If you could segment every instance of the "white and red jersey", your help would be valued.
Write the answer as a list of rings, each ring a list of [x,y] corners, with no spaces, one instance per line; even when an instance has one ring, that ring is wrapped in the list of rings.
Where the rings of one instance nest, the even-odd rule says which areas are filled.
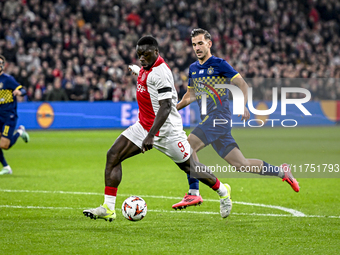
[[[153,66],[148,70],[140,69],[139,75],[137,81],[137,96],[136,96],[139,108],[139,113],[138,115],[139,121],[145,130],[149,132],[154,122],[155,117],[160,107],[159,101],[165,99],[172,99],[171,111],[167,119],[157,134],[157,136],[165,136],[172,132],[181,131],[183,130],[182,119],[176,108],[177,100],[178,102],[177,92],[174,85],[173,75],[168,65],[167,65],[162,57],[158,56],[158,57]]]

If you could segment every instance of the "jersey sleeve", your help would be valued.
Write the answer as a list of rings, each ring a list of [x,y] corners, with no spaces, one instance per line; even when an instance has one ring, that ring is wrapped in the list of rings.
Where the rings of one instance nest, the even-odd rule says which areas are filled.
[[[154,73],[153,72],[152,80],[158,92],[158,100],[171,99],[173,94],[174,84],[172,74],[169,68],[164,64],[165,65],[160,65]]]
[[[238,76],[239,76],[239,74],[227,61],[223,60],[221,64],[221,74],[228,78],[230,78],[230,82],[232,82],[232,80]]]
[[[192,89],[195,87],[192,85],[192,79],[191,70],[189,66],[188,84],[187,88]]]
[[[13,90],[14,92],[14,90],[18,90],[22,88],[22,85],[21,85],[14,79],[15,78],[10,76],[7,81],[8,83],[9,88]]]
[[[20,84],[19,88],[20,86],[19,90],[21,91],[21,96],[25,96],[27,93],[27,92]]]

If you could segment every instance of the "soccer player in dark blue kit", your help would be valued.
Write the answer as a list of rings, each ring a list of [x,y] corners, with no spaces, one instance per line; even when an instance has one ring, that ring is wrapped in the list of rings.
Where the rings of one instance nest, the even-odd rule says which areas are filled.
[[[277,176],[291,185],[294,191],[298,192],[300,188],[297,181],[293,177],[290,170],[289,165],[273,166],[262,160],[256,159],[248,159],[244,157],[237,144],[231,134],[231,125],[214,125],[214,119],[220,119],[227,120],[230,124],[231,116],[228,97],[229,90],[224,88],[215,88],[215,84],[228,84],[232,83],[239,87],[242,91],[244,96],[246,105],[248,97],[248,85],[237,71],[234,70],[225,60],[216,57],[211,54],[211,49],[212,45],[211,36],[208,31],[199,28],[193,30],[191,34],[192,45],[198,60],[190,65],[188,90],[176,107],[179,110],[185,107],[196,99],[201,109],[202,94],[206,94],[206,114],[201,116],[202,120],[189,136],[188,139],[193,151],[194,160],[198,161],[196,152],[208,145],[211,144],[218,154],[238,171],[251,170],[250,172],[262,175]],[[172,206],[175,209],[182,209],[192,205],[200,204],[203,200],[199,193],[198,180],[191,178],[188,174],[189,187],[189,192],[185,196],[182,201]],[[241,120],[247,121],[250,116],[249,111],[245,105],[243,115]],[[219,96],[214,99],[214,94]]]
[[[0,133],[0,161],[3,166],[2,170],[0,171],[0,175],[8,174],[12,174],[12,170],[6,161],[3,153],[3,149],[7,150],[13,146],[16,142],[19,136],[27,143],[29,140],[29,135],[25,130],[25,126],[21,126],[15,131],[18,117],[17,114],[17,96],[24,96],[26,93],[25,89],[10,75],[4,73],[5,60],[4,56],[0,55]]]

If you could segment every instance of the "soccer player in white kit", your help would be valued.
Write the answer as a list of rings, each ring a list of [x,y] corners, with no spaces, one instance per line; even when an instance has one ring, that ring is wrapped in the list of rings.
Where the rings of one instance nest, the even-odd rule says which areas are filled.
[[[122,178],[122,167],[121,162],[128,158],[151,149],[154,147],[168,156],[186,173],[196,178],[216,191],[220,198],[220,213],[223,218],[228,216],[232,208],[232,202],[230,196],[231,190],[229,184],[223,184],[210,172],[205,170],[209,169],[202,164],[194,161],[191,156],[191,149],[184,131],[181,117],[176,108],[177,100],[177,93],[175,88],[172,74],[170,68],[159,54],[157,39],[151,36],[143,36],[137,43],[136,51],[142,67],[139,71],[137,82],[137,100],[139,107],[138,121],[123,132],[117,139],[107,153],[107,157],[105,171],[105,181],[104,204],[96,208],[82,211],[84,215],[93,219],[102,219],[111,221],[116,219],[115,206],[117,190]]]

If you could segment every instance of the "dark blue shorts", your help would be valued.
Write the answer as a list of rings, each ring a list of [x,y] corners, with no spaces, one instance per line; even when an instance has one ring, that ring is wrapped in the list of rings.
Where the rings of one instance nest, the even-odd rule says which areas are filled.
[[[231,134],[231,130],[230,119],[226,119],[229,122],[226,124],[215,124],[214,128],[214,119],[225,119],[219,115],[206,115],[205,119],[200,123],[196,127],[191,133],[197,136],[206,146],[210,144],[213,146],[214,150],[218,153],[220,157],[224,158],[234,147],[240,148],[239,147],[234,139]]]
[[[0,126],[1,136],[7,138],[11,140],[14,133],[16,129],[17,119],[18,118],[14,115],[10,115],[8,116],[0,116]]]

